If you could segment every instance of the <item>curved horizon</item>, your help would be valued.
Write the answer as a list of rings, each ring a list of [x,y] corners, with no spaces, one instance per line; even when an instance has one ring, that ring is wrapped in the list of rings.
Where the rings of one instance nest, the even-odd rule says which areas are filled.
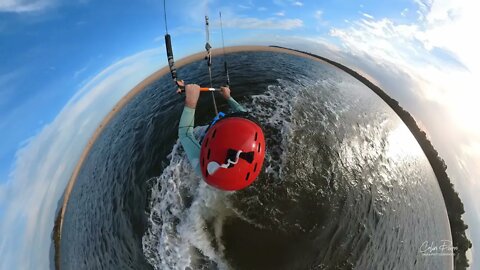
[[[108,3],[89,1],[60,2],[52,0],[14,0],[0,6],[0,50],[3,60],[0,71],[0,177],[0,268],[44,269],[50,264],[51,232],[62,197],[90,140],[103,120],[133,88],[167,64],[163,42],[163,3],[144,1],[131,5],[119,3],[113,11]],[[178,60],[204,49],[205,32],[202,14],[209,14],[211,21],[211,45],[221,48],[218,12],[222,11],[226,46],[235,46],[244,44],[281,46],[320,55],[353,69],[400,103],[415,119],[416,123],[444,161],[439,167],[448,166],[446,171],[464,205],[468,236],[474,244],[467,254],[472,268],[478,268],[480,251],[476,246],[480,245],[480,203],[477,195],[480,191],[480,128],[476,117],[480,112],[476,103],[480,96],[474,88],[480,69],[477,49],[478,41],[470,39],[480,19],[476,14],[480,4],[472,0],[422,1],[395,1],[387,5],[378,2],[337,4],[306,0],[250,1],[243,3],[227,0],[212,4],[204,1],[184,0],[188,10],[177,9],[167,0],[168,20],[175,56]]]

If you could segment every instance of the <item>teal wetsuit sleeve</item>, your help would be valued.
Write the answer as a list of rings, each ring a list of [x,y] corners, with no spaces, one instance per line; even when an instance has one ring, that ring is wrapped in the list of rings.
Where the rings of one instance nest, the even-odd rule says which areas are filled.
[[[247,112],[238,102],[233,99],[233,97],[230,97],[227,101],[229,105],[234,111],[235,112]]]
[[[179,125],[178,134],[180,141],[183,147],[192,166],[197,173],[200,174],[200,166],[199,162],[200,152],[200,147],[199,143],[195,137],[193,133],[194,123],[195,109],[189,108],[185,106],[181,116]]]

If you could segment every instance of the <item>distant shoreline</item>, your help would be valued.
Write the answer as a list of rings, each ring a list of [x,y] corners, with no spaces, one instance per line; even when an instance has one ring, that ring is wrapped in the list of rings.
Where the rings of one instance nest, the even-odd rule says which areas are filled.
[[[434,156],[428,147],[423,147],[428,144],[425,143],[421,136],[420,130],[411,116],[399,106],[398,102],[392,99],[382,90],[367,79],[351,69],[338,63],[323,57],[308,53],[291,49],[275,46],[237,46],[225,48],[226,53],[247,52],[263,51],[272,52],[285,53],[311,59],[317,61],[321,61],[332,65],[348,73],[371,89],[391,107],[403,121],[412,132],[424,151],[437,177],[446,203],[447,204],[445,192],[452,192],[441,187],[440,180],[446,176],[450,184],[449,179],[445,171],[440,172],[441,167],[438,167],[438,153]],[[60,270],[60,252],[61,236],[65,214],[68,206],[69,199],[79,173],[87,156],[95,142],[113,117],[134,97],[141,92],[148,86],[163,76],[169,73],[169,68],[166,66],[146,78],[136,86],[118,102],[102,121],[89,140],[71,176],[64,192],[63,201],[62,205],[56,217],[53,230],[54,254],[55,268]],[[184,66],[195,61],[201,60],[205,57],[205,52],[200,52],[176,61],[177,68]],[[223,54],[222,49],[215,49],[211,51],[213,57]],[[454,234],[452,224],[452,220],[448,204],[447,209],[452,231],[452,239]],[[405,112],[410,118],[402,116]],[[463,205],[457,195],[457,197],[463,209]],[[455,216],[457,223],[459,217]],[[455,193],[452,185],[451,190]],[[461,225],[463,222],[460,217]]]

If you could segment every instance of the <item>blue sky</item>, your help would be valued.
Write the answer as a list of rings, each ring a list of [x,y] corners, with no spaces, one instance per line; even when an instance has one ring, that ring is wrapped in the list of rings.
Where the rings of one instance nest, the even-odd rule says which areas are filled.
[[[48,265],[49,238],[56,205],[86,142],[102,119],[120,98],[144,78],[165,65],[164,44],[163,2],[150,0],[112,2],[89,0],[62,1],[56,0],[7,0],[0,2],[0,217],[0,268],[11,269],[12,265],[23,265],[27,269],[40,265]],[[476,197],[480,190],[480,128],[477,119],[480,109],[476,102],[480,97],[474,76],[480,74],[479,41],[471,39],[480,23],[475,12],[480,10],[476,1],[432,0],[363,1],[332,0],[328,1],[275,0],[269,1],[167,1],[169,30],[172,36],[176,59],[204,49],[203,15],[210,14],[212,25],[212,46],[221,47],[217,13],[222,10],[226,45],[257,44],[277,44],[314,52],[349,65],[379,84],[413,114],[427,132],[449,167],[449,172],[465,204],[467,221],[471,228],[479,228],[480,203]],[[480,244],[480,232],[471,230],[473,242]]]

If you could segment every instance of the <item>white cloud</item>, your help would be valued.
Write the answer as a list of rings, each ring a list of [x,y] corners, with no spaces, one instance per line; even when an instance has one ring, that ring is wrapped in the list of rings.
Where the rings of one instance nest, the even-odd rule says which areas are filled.
[[[224,27],[244,29],[258,29],[281,30],[291,30],[297,28],[303,27],[303,21],[299,19],[271,19],[273,18],[262,19],[247,17],[237,17],[235,18],[230,18],[222,23]]]
[[[24,12],[30,12],[42,10],[53,5],[55,1],[53,0],[3,0],[1,1],[0,2],[0,12],[15,12],[19,13]]]
[[[314,14],[314,16],[316,20],[316,30],[319,31],[324,31],[329,24],[329,22],[323,19],[324,12],[321,10],[316,10]]]
[[[303,2],[296,0],[273,0],[273,3],[278,6],[282,7],[286,7],[288,5],[299,6],[299,7],[303,6]]]
[[[161,36],[159,36],[155,37],[153,41],[156,43],[160,42],[164,42],[165,38],[163,35]]]
[[[401,12],[401,16],[403,17],[407,16],[407,15],[409,11],[409,10],[410,9],[406,8]]]
[[[204,25],[204,17],[198,14],[210,14],[210,20],[211,30],[219,26],[218,17],[218,12],[221,11],[223,19],[223,26],[230,28],[260,30],[289,30],[298,28],[304,25],[302,20],[297,18],[291,19],[283,19],[267,17],[262,17],[258,18],[247,15],[241,14],[238,4],[233,7],[231,6],[221,6],[210,4],[211,0],[193,1],[195,0],[187,0],[186,6],[190,7],[187,12],[186,15],[191,26],[190,28],[194,28],[194,25]],[[275,0],[274,3],[284,7],[292,1],[290,0]],[[256,8],[252,1],[245,3],[241,3],[246,7]],[[277,16],[281,17],[286,14],[284,11],[274,14]],[[269,9],[262,7],[258,7],[257,11],[268,11]],[[182,31],[183,26],[177,30]],[[204,29],[202,27],[201,32],[203,33]],[[169,16],[173,16],[176,14],[172,14]]]
[[[45,125],[39,134],[28,140],[25,146],[16,153],[16,159],[14,168],[7,183],[0,184],[0,210],[4,211],[0,228],[0,253],[3,257],[0,261],[0,269],[49,269],[50,236],[53,226],[55,211],[66,184],[88,140],[103,118],[117,102],[122,97],[139,82],[158,68],[160,64],[166,61],[162,58],[163,50],[156,49],[142,52],[117,62],[100,73],[75,94],[65,106],[52,123]]]
[[[430,5],[432,4],[432,0],[414,0],[413,3],[414,1],[417,5],[419,9],[418,11],[423,14],[427,13],[429,10]]]
[[[246,10],[254,8],[253,0],[248,0],[250,1],[243,1],[243,3],[242,4],[238,4],[237,6],[242,9],[245,9]]]
[[[87,70],[88,66],[83,66],[85,67],[78,69],[80,70],[75,71],[73,77],[76,79],[77,78],[83,73]]]
[[[363,16],[369,19],[373,19],[375,18],[371,15],[367,13],[362,13],[362,17]]]
[[[7,73],[1,74],[0,75],[0,107],[6,106],[9,102],[13,100],[15,92],[15,87],[13,87],[20,78],[21,76],[24,72],[19,70],[14,70]],[[0,127],[2,127],[2,121],[0,121]]]
[[[478,15],[478,10],[480,10],[480,2],[475,0],[455,1],[442,0],[433,2],[428,13],[425,17],[426,22],[425,41],[429,47],[433,46],[445,49],[455,53],[459,58],[470,70],[476,74],[480,74],[480,55],[477,50],[480,46],[480,39],[471,37],[474,32],[469,31],[473,27],[479,25],[480,19]]]
[[[285,11],[281,11],[274,14],[275,15],[281,17],[285,16]]]
[[[176,36],[185,35],[190,35],[199,33],[201,34],[205,34],[204,21],[203,24],[199,24],[199,26],[190,27],[188,26],[177,27],[169,30],[169,34],[170,34],[173,40]],[[164,35],[162,35],[154,38],[153,42],[156,43],[164,43]],[[216,24],[212,23],[218,21],[218,19],[214,20],[210,19],[210,25],[214,26]],[[199,27],[200,25],[204,27]]]
[[[209,12],[209,2],[212,0],[186,0],[182,2],[182,6],[187,8],[175,8],[175,3],[167,1],[167,9],[169,13],[168,16],[173,19],[175,16],[181,16],[181,18],[185,18],[191,23],[200,25],[204,24],[204,14],[218,14],[218,12]]]
[[[3,12],[24,13],[37,12],[43,11],[53,7],[65,4],[68,2],[69,4],[74,3],[82,5],[88,4],[92,0],[78,0],[70,1],[48,0],[0,0],[0,13]],[[84,24],[82,21],[81,24],[77,24],[77,26]]]

